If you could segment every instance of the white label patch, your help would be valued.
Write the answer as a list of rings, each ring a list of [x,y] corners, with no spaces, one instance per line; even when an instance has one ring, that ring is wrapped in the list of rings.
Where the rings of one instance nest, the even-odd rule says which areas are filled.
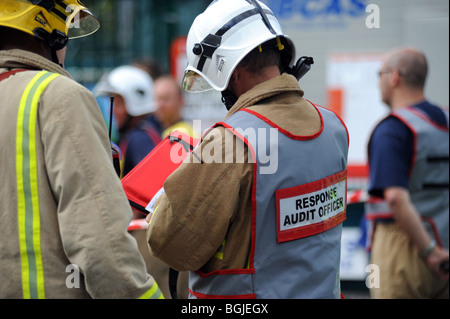
[[[278,242],[282,242],[289,241],[317,234],[332,228],[343,222],[346,218],[347,170],[314,182],[290,188],[278,190],[276,191],[277,209],[277,232]]]

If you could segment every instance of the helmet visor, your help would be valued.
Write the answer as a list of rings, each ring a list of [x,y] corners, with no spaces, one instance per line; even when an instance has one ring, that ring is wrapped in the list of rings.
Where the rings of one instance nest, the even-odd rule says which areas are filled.
[[[185,91],[192,93],[198,93],[208,91],[213,89],[213,88],[201,75],[196,72],[192,70],[186,70],[183,78],[182,85]]]
[[[67,19],[67,23],[66,27],[68,28],[68,35],[69,39],[73,39],[87,36],[92,34],[96,32],[100,27],[100,23],[97,18],[93,15],[86,9],[82,9],[78,7],[71,13]]]

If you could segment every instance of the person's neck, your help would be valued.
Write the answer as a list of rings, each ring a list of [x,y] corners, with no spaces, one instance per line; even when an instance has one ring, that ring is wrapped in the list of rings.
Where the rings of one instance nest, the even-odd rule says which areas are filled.
[[[9,29],[8,32],[1,33],[2,39],[0,46],[0,50],[11,50],[18,49],[23,50],[37,54],[51,61],[52,61],[52,50],[41,41],[23,32],[13,29]]]
[[[240,75],[242,78],[238,85],[236,87],[238,91],[236,95],[239,96],[243,94],[257,85],[267,81],[275,77],[280,76],[280,72],[278,66],[270,66],[265,68],[259,73],[253,73],[245,71],[241,72]]]
[[[404,89],[406,90],[399,91],[392,97],[391,104],[392,109],[399,109],[403,108],[423,102],[426,99],[422,90],[412,90]]]

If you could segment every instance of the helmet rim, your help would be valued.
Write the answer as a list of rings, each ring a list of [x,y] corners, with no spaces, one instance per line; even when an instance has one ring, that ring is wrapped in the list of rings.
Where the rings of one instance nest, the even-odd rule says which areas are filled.
[[[100,23],[96,17],[78,0],[70,0],[58,1],[54,0],[40,1],[26,1],[2,0],[0,7],[0,26],[15,29],[28,34],[37,38],[56,50],[63,48],[67,43],[68,39],[72,39],[90,35],[97,31],[100,27]]]
[[[292,40],[283,33],[277,18],[267,6],[257,1],[253,1],[259,5],[260,10],[248,0],[231,0],[235,3],[225,3],[221,0],[216,0],[204,12],[197,16],[192,25],[189,32],[186,45],[186,50],[189,64],[185,71],[183,82],[184,89],[190,92],[189,85],[193,82],[187,76],[196,73],[195,77],[200,81],[199,75],[214,89],[218,91],[223,91],[227,89],[233,71],[246,55],[263,43],[278,38],[284,38],[291,56],[288,67],[294,65],[295,55],[295,46]],[[263,10],[266,19],[262,19],[261,9]],[[211,27],[211,21],[215,22]],[[203,88],[204,85],[197,85]]]

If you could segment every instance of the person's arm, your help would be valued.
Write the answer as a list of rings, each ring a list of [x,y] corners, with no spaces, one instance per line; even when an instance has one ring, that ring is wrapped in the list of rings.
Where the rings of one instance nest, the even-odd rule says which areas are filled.
[[[78,266],[82,274],[88,293],[94,298],[124,298],[157,297],[161,295],[151,276],[147,274],[144,262],[138,250],[136,242],[127,231],[131,218],[131,210],[116,173],[112,165],[111,149],[105,124],[95,99],[91,93],[67,79],[60,77],[50,84],[40,104],[39,115],[41,136],[45,149],[45,157],[48,181],[52,189],[57,207],[60,234],[66,255],[70,262]]]
[[[232,134],[223,128],[215,128],[208,136],[214,135],[218,137],[213,139],[205,139],[202,143],[175,172],[171,174],[164,184],[165,193],[156,201],[156,207],[149,225],[147,236],[151,253],[176,270],[185,271],[195,271],[202,267],[207,261],[211,259],[222,244],[235,213],[239,200],[240,181],[244,164],[225,163],[224,156],[223,152],[224,134]],[[205,155],[215,152],[219,163],[211,163]]]
[[[399,226],[409,237],[417,248],[419,252],[423,252],[429,247],[431,240],[422,223],[419,215],[411,201],[409,193],[407,189],[409,181],[409,175],[413,153],[413,139],[412,134],[408,127],[394,117],[390,117],[379,124],[375,130],[369,146],[370,172],[370,182],[369,193],[374,196],[382,197],[388,204],[396,222]],[[445,259],[445,250],[443,257],[435,258],[443,252],[438,248],[432,250],[433,254],[430,253],[427,259],[428,264],[435,273],[439,273],[439,263]]]
[[[411,201],[408,190],[401,187],[389,187],[384,190],[384,199],[388,204],[393,215],[396,223],[408,236],[416,247],[421,255],[425,254],[424,259],[431,270],[443,280],[448,280],[449,275],[440,269],[440,265],[445,261],[449,261],[449,256],[448,252],[437,246],[433,246],[433,242],[423,225],[419,215]]]

